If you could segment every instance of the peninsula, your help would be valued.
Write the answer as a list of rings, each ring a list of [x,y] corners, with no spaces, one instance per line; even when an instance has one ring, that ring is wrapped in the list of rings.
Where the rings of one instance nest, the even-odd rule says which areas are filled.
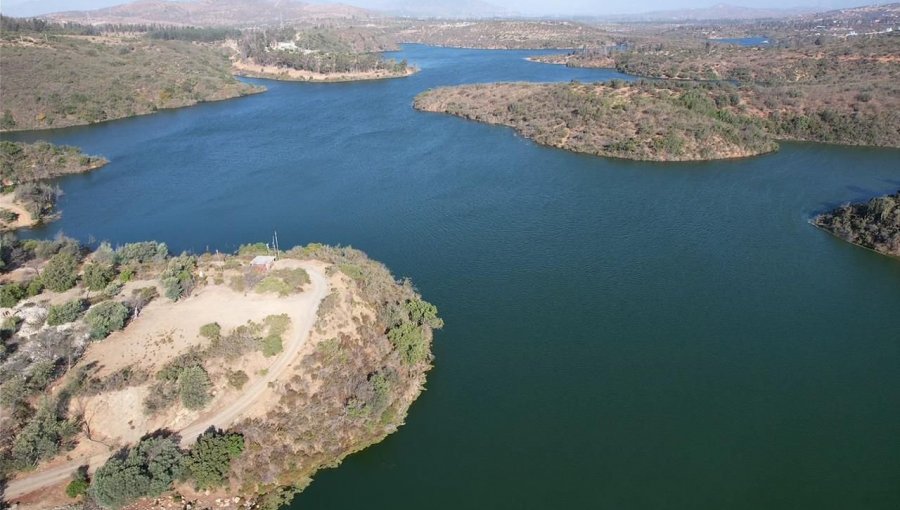
[[[6,238],[2,245],[3,281],[1,292],[3,349],[0,353],[0,405],[14,412],[1,414],[0,473],[5,480],[5,500],[22,508],[50,508],[84,497],[107,508],[127,507],[145,498],[185,502],[200,507],[278,507],[309,484],[316,470],[337,465],[347,455],[378,442],[401,426],[410,406],[422,390],[430,367],[432,331],[442,326],[435,307],[422,300],[408,281],[397,282],[386,267],[356,250],[311,244],[274,255],[265,244],[243,246],[236,255],[207,254],[171,256],[165,244],[144,241],[114,248],[104,243],[91,253],[71,239],[22,242]]]
[[[896,257],[900,257],[900,191],[893,194],[874,198],[866,203],[846,204],[831,211],[817,216],[812,220],[813,224],[848,242],[873,250],[879,253]]]

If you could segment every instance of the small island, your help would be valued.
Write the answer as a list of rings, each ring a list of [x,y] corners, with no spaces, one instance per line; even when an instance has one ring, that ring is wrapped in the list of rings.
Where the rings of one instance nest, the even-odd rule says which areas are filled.
[[[378,442],[402,425],[410,405],[422,391],[432,359],[432,331],[443,326],[435,307],[423,300],[408,281],[397,281],[386,267],[357,250],[315,244],[276,252],[264,243],[241,246],[236,254],[171,255],[165,243],[142,242],[113,247],[104,242],[92,251],[70,239],[18,241],[5,236],[2,248],[0,403],[14,412],[0,414],[0,476],[4,481],[6,502],[25,508],[59,507],[77,500],[109,509],[135,507],[278,508],[307,486],[317,470],[338,465],[344,457]]]
[[[381,52],[397,48],[393,42],[369,34],[325,29],[308,29],[299,31],[289,28],[277,30],[262,30],[246,31],[236,44],[237,54],[232,65],[235,74],[240,76],[290,81],[336,82],[374,80],[406,77],[415,73],[417,69],[408,65],[405,60],[399,62],[382,58]]]
[[[104,158],[85,155],[76,147],[55,145],[45,142],[39,142],[28,144],[18,142],[0,141],[0,180],[2,184],[0,196],[0,230],[12,230],[29,227],[55,219],[54,207],[60,191],[57,187],[46,182],[60,176],[87,172],[104,166],[108,161]]]
[[[847,204],[826,213],[817,216],[811,221],[814,225],[846,241],[889,256],[900,257],[900,191],[893,194],[874,198],[867,203]]]
[[[649,161],[690,161],[748,157],[777,150],[778,146],[752,118],[742,113],[740,97],[730,87],[706,87],[682,84],[628,83],[618,80],[608,83],[584,84],[579,83],[545,84],[507,83],[450,87],[428,91],[415,98],[414,106],[418,110],[451,114],[473,120],[512,127],[524,136],[544,145],[595,155]]]

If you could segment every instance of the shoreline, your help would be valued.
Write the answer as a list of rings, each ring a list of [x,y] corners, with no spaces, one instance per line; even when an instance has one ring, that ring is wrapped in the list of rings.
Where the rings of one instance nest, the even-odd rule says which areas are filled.
[[[394,73],[387,71],[373,71],[346,73],[318,73],[275,66],[263,66],[235,60],[232,64],[232,72],[235,76],[291,82],[324,83],[338,83],[385,80],[409,77],[419,72],[420,68],[408,67],[404,73]]]

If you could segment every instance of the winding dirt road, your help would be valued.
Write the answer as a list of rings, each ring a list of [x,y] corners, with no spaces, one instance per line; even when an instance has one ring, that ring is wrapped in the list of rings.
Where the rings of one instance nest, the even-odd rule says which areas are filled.
[[[210,427],[227,428],[233,424],[252,407],[257,404],[270,383],[275,381],[282,376],[296,357],[308,337],[315,323],[320,302],[330,293],[330,286],[326,277],[315,266],[303,264],[308,273],[312,284],[312,290],[305,294],[302,309],[292,316],[295,333],[290,343],[285,346],[284,350],[269,368],[267,373],[247,388],[240,397],[210,416],[203,416],[197,421],[178,431],[182,438],[181,445],[186,447],[195,442],[196,438]],[[104,463],[111,454],[103,454],[91,457],[76,459],[51,469],[41,470],[27,476],[11,480],[3,494],[3,500],[11,503],[16,499],[41,489],[63,483],[81,466],[88,465],[91,472]]]

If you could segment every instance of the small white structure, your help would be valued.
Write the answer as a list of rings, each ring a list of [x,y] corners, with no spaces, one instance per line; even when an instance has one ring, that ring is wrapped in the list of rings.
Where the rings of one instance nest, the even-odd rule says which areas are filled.
[[[267,272],[273,268],[276,258],[275,256],[257,256],[251,260],[250,264],[252,269],[261,272]]]
[[[294,41],[288,41],[286,42],[277,42],[275,46],[275,50],[286,51],[295,51],[299,49]]]

